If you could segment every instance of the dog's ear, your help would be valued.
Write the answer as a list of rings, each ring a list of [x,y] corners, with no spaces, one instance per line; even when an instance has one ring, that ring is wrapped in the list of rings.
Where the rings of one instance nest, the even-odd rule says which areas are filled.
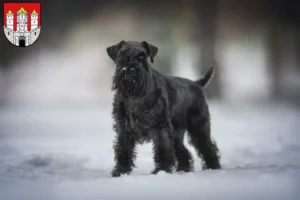
[[[125,42],[123,39],[122,41],[115,45],[111,46],[106,49],[107,53],[112,60],[115,61],[116,59],[117,54],[120,49]]]
[[[149,42],[143,41],[141,42],[143,43],[141,43],[144,48],[146,49],[147,55],[148,57],[149,55],[152,63],[155,61],[153,59],[156,55],[158,51],[158,48],[157,47],[153,45],[148,43]]]

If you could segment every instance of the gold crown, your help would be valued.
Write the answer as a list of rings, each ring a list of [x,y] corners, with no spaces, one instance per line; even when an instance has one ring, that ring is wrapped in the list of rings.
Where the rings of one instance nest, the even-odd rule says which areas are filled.
[[[22,7],[18,12],[18,14],[22,13],[26,14],[28,12]]]

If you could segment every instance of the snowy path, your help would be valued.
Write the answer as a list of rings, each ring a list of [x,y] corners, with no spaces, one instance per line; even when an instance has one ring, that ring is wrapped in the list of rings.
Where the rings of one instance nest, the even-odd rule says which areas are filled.
[[[110,115],[110,108],[68,109],[63,110],[55,109],[36,109],[0,110],[0,199],[6,200],[17,199],[39,200],[70,199],[132,199],[199,199],[203,198],[214,199],[300,199],[300,175],[300,111],[292,107],[281,105],[264,105],[248,107],[227,107],[211,103],[211,109],[213,128],[213,135],[217,142],[222,153],[222,164],[225,170],[215,171],[201,171],[200,160],[196,158],[194,150],[190,148],[194,155],[196,171],[192,173],[170,175],[162,173],[156,176],[151,175],[147,176],[142,175],[150,172],[153,167],[151,144],[147,144],[140,147],[138,152],[137,167],[131,175],[113,179],[109,177],[113,164],[112,139],[113,141],[112,122]]]

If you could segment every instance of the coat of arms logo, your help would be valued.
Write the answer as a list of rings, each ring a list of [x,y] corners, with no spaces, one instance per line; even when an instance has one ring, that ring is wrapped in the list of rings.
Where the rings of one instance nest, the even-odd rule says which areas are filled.
[[[36,41],[40,34],[41,28],[41,3],[33,2],[35,3],[28,3],[21,2],[17,3],[3,3],[4,9],[4,30],[6,38],[13,44],[20,47],[25,47],[31,45]]]

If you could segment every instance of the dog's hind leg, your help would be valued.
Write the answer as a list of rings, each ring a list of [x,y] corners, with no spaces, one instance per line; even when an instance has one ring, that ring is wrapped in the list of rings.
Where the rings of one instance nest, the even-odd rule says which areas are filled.
[[[191,115],[190,115],[188,127],[188,130],[190,138],[190,142],[195,148],[197,152],[199,157],[204,161],[203,164],[203,169],[219,169],[221,168],[219,155],[219,151],[215,142],[212,140],[210,131],[210,121],[209,117],[203,116],[199,114],[195,114]]]
[[[181,171],[188,172],[193,171],[193,159],[191,154],[188,150],[184,145],[184,131],[180,132],[181,133],[176,134],[174,141],[175,148],[175,152],[178,163],[176,171]]]

